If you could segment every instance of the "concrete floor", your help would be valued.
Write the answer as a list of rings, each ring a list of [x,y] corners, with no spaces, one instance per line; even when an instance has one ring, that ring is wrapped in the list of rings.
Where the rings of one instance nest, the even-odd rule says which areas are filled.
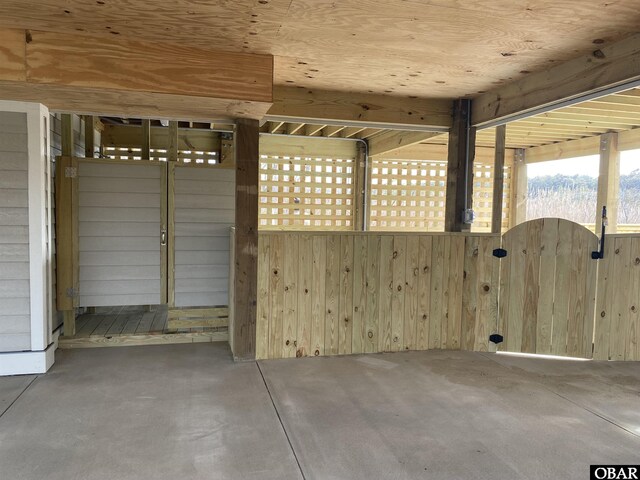
[[[509,357],[489,354],[438,351],[359,356],[296,359],[234,364],[224,344],[190,344],[59,351],[52,371],[43,377],[0,377],[0,477],[10,479],[213,479],[218,478],[245,479],[503,479],[588,479],[589,464],[637,464],[640,460],[640,363],[578,362]]]

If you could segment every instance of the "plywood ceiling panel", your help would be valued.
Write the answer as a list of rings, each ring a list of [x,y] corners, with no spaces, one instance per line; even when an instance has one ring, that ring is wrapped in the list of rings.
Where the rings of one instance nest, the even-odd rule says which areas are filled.
[[[397,95],[452,98],[477,94],[554,64],[594,50],[636,32],[640,19],[640,0],[564,0],[530,0],[526,2],[509,0],[211,0],[174,0],[170,2],[151,0],[3,0],[0,4],[0,26],[63,32],[82,31],[94,34],[171,42],[192,46],[275,55],[276,84],[330,90],[382,93]]]

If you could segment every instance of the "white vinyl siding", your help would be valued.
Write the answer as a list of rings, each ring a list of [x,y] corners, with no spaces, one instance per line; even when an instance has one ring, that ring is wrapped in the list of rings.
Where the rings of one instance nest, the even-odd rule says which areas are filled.
[[[78,174],[79,180],[79,230],[80,306],[106,306],[159,304],[161,300],[161,261],[160,242],[161,220],[161,170],[165,165],[129,165],[80,162]]]
[[[29,237],[28,152],[27,114],[16,112],[0,112],[0,352],[29,350],[31,346]]]
[[[229,229],[235,222],[235,173],[234,169],[210,168],[195,168],[175,166],[175,303],[177,307],[228,305]]]

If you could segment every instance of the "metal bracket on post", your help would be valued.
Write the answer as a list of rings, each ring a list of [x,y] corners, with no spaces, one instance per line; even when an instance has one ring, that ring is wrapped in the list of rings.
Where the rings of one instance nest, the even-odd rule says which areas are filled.
[[[591,258],[595,260],[603,259],[604,257],[605,236],[606,232],[606,227],[608,222],[607,217],[607,207],[603,205],[602,214],[602,222],[601,229],[600,246],[599,251],[592,251]]]

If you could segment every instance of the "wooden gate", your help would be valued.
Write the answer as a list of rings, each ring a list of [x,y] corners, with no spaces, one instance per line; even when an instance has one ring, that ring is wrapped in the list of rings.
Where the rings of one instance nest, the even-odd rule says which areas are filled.
[[[598,238],[583,226],[567,220],[555,218],[545,218],[525,222],[508,231],[502,238],[502,247],[508,254],[501,260],[499,306],[499,332],[504,338],[498,349],[504,351],[588,358],[592,358],[593,328],[597,274],[597,261],[591,258],[591,252],[597,250]]]

